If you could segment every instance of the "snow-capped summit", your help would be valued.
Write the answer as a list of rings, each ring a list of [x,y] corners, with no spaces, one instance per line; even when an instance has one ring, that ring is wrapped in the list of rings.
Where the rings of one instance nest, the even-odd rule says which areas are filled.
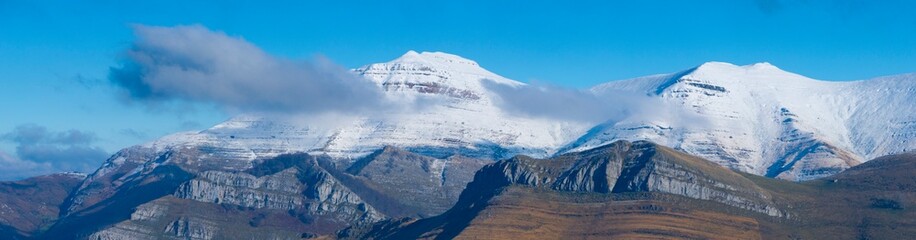
[[[423,96],[441,100],[435,104],[412,111],[361,116],[322,115],[283,118],[249,115],[239,116],[198,133],[181,133],[147,145],[162,148],[181,146],[202,147],[222,159],[239,159],[243,162],[289,152],[306,152],[330,155],[341,158],[357,158],[389,145],[435,156],[461,155],[489,158],[502,158],[521,153],[544,157],[589,126],[578,124],[558,122],[541,119],[527,119],[506,114],[490,100],[484,81],[515,86],[524,85],[519,82],[500,76],[481,67],[474,61],[447,53],[410,51],[402,56],[389,62],[370,64],[352,71],[375,82],[385,93],[394,96]]]
[[[761,80],[768,79],[771,81],[778,81],[793,80],[810,79],[803,76],[793,73],[785,71],[767,62],[762,62],[740,66],[725,62],[707,62],[692,69],[688,75],[695,78],[712,77],[725,77],[739,75],[756,76],[752,79],[748,79],[740,78],[731,80],[743,81],[752,80]]]
[[[591,149],[622,140],[647,140],[703,157],[733,169],[774,177],[803,180],[831,175],[871,158],[916,149],[916,73],[852,82],[831,82],[816,80],[782,70],[768,63],[741,66],[713,61],[684,71],[610,82],[591,88],[593,94],[614,94],[621,90],[636,91],[670,104],[676,110],[697,115],[654,114],[660,111],[633,112],[647,115],[606,122],[597,126],[523,117],[506,113],[487,98],[490,94],[483,84],[487,79],[513,87],[523,84],[482,69],[476,62],[446,53],[409,52],[393,61],[368,65],[352,71],[372,80],[394,100],[400,96],[434,98],[433,105],[411,111],[342,116],[330,114],[276,117],[252,115],[239,116],[202,131],[178,133],[119,151],[75,188],[63,202],[54,206],[67,224],[108,212],[135,209],[130,218],[91,236],[133,238],[163,230],[162,226],[143,225],[151,223],[188,226],[188,220],[212,231],[208,218],[165,220],[161,216],[178,216],[167,211],[174,206],[200,206],[204,203],[232,204],[247,208],[293,213],[313,219],[366,224],[382,219],[381,205],[400,213],[401,206],[428,205],[426,201],[443,201],[443,212],[456,189],[464,186],[483,161],[460,158],[435,159],[415,154],[441,157],[457,154],[479,158],[506,158],[520,153],[538,157]],[[665,166],[637,167],[651,174],[669,174],[660,183],[679,193],[691,192],[706,196],[711,188],[695,189],[724,182],[705,182],[689,169]],[[570,176],[576,190],[597,181],[584,176],[607,178],[608,161],[598,159],[584,163],[582,170],[550,173]],[[638,160],[659,149],[643,142],[627,159],[657,165],[678,162]],[[491,168],[509,174],[549,181],[543,174],[512,166]],[[336,164],[302,155],[268,161],[259,161],[293,151],[335,156]],[[714,195],[727,200],[742,199],[742,195]],[[172,205],[187,200],[204,202],[192,205]],[[63,179],[73,181],[83,175],[70,174]],[[372,157],[346,163],[374,152]],[[425,191],[433,195],[416,196]],[[399,191],[406,186],[412,191]]]
[[[916,115],[916,75],[901,75],[860,81],[838,82],[816,80],[783,70],[766,62],[741,66],[720,62],[709,62],[684,71],[610,82],[590,88],[592,93],[600,95],[622,90],[639,92],[662,101],[684,112],[695,113],[696,117],[683,118],[676,114],[664,114],[631,118],[592,126],[580,123],[530,118],[508,114],[489,99],[490,94],[483,84],[488,80],[517,87],[523,84],[488,71],[475,62],[452,54],[409,51],[402,56],[389,62],[366,65],[352,71],[377,83],[390,96],[421,96],[439,99],[434,104],[415,111],[357,116],[323,115],[282,118],[251,115],[238,116],[204,131],[171,135],[143,146],[159,152],[180,147],[193,148],[220,163],[215,165],[224,168],[244,168],[253,160],[291,152],[326,154],[339,158],[357,158],[389,145],[432,156],[462,155],[487,158],[503,158],[522,153],[538,157],[593,148],[618,140],[648,140],[706,158],[733,169],[767,176],[803,180],[830,175],[871,158],[916,148]]]
[[[645,92],[652,95],[662,94],[667,89],[676,85],[681,82],[687,82],[686,85],[701,86],[705,83],[725,82],[722,84],[735,84],[774,85],[783,82],[795,82],[789,84],[804,84],[804,82],[817,82],[819,81],[793,73],[785,71],[767,62],[763,62],[740,66],[729,63],[712,61],[704,63],[696,67],[674,73],[653,75],[631,79],[607,82],[591,88],[592,92],[600,93],[609,90],[624,90],[640,92]],[[715,87],[711,85],[706,87]]]
[[[486,105],[490,103],[483,85],[485,79],[496,83],[515,86],[524,84],[519,82],[500,76],[481,67],[474,61],[466,59],[456,55],[439,52],[426,52],[418,53],[411,50],[400,57],[389,62],[372,64],[355,69],[355,72],[379,84],[386,92],[393,93],[444,95],[460,101],[478,102]]]
[[[464,58],[457,55],[447,53],[439,52],[425,52],[419,53],[413,50],[410,50],[400,57],[390,62],[396,63],[400,63],[417,62],[426,63],[437,62],[447,64],[455,63],[473,66],[479,66],[475,61]]]
[[[569,146],[570,151],[586,149],[618,139],[650,140],[708,158],[731,168],[762,175],[802,180],[831,175],[867,159],[914,148],[914,143],[906,141],[916,135],[916,118],[913,114],[916,100],[916,77],[899,77],[892,81],[878,79],[848,82],[826,81],[817,80],[782,70],[768,62],[741,66],[719,62],[708,62],[694,68],[679,72],[610,82],[591,88],[594,93],[601,94],[615,89],[642,92],[699,115],[704,123],[689,129],[664,127],[680,119],[654,119],[650,121],[627,121],[603,125],[592,130],[588,136],[581,138]]]

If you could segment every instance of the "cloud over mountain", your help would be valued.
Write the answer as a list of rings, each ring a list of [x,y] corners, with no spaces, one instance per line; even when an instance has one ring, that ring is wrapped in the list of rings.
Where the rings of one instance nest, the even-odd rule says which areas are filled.
[[[14,180],[39,175],[50,173],[54,172],[49,164],[41,164],[33,162],[21,160],[12,155],[0,150],[0,180]]]
[[[589,122],[615,121],[629,115],[635,109],[644,107],[650,99],[644,96],[628,92],[621,92],[615,95],[608,95],[600,96],[585,90],[572,89],[555,86],[541,85],[507,86],[490,82],[485,85],[493,94],[497,101],[497,105],[505,111],[515,114],[526,116]]]
[[[575,89],[546,85],[532,85],[512,86],[497,84],[490,82],[485,85],[492,93],[498,106],[503,110],[511,114],[529,117],[545,118],[563,121],[572,121],[588,123],[612,123],[622,121],[649,121],[676,116],[675,118],[689,120],[678,124],[698,126],[705,124],[703,120],[698,118],[695,113],[685,111],[670,104],[637,92],[618,90],[607,90],[597,93],[592,91]]]
[[[164,27],[137,25],[133,27],[136,37],[131,48],[125,51],[120,66],[110,68],[109,80],[130,100],[153,105],[178,101],[215,104],[235,112],[311,114],[332,113],[384,114],[396,111],[419,111],[424,107],[437,104],[436,97],[422,98],[398,99],[392,94],[388,94],[376,83],[323,59],[300,61],[273,56],[242,38],[211,30],[199,25]],[[505,112],[516,115],[595,123],[621,120],[625,118],[648,116],[659,112],[647,112],[647,109],[668,109],[658,102],[639,94],[625,92],[597,95],[589,91],[542,85],[513,86],[488,81],[486,88]]]
[[[133,27],[136,38],[131,47],[124,53],[121,65],[110,69],[109,80],[120,89],[128,99],[150,104],[169,102],[174,100],[215,104],[231,110],[262,112],[292,112],[303,113],[326,112],[352,112],[382,107],[386,102],[379,87],[324,59],[317,59],[313,61],[299,61],[272,56],[242,38],[211,30],[199,25],[168,27],[159,27],[138,25]]]

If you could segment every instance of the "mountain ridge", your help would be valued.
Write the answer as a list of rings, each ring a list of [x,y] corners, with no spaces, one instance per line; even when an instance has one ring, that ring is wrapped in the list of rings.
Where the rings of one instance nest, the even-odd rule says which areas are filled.
[[[891,155],[867,162],[829,179],[812,180],[800,183],[762,177],[730,170],[705,160],[684,154],[663,146],[645,142],[627,142],[619,141],[596,149],[547,159],[514,158],[491,164],[478,172],[453,208],[439,216],[420,219],[393,219],[382,221],[372,226],[351,227],[337,233],[341,239],[456,239],[501,238],[545,239],[568,238],[727,239],[787,239],[907,238],[916,235],[912,228],[916,223],[908,217],[915,213],[911,207],[916,190],[912,176],[916,161],[915,154]],[[606,179],[618,179],[613,191],[603,191],[593,188],[563,188],[562,179],[565,174],[577,172],[582,163],[595,163],[602,159],[615,159],[645,164],[622,164],[623,170]],[[705,197],[693,183],[727,192],[725,197]],[[585,185],[594,178],[580,177],[574,182]],[[631,181],[637,179],[667,179],[672,181]],[[885,176],[881,172],[894,169],[893,175]],[[889,181],[904,184],[885,187]],[[649,154],[645,162],[641,153]],[[769,206],[760,207],[749,202]]]
[[[439,106],[432,106],[419,114],[379,117],[314,116],[305,119],[279,120],[253,115],[238,116],[204,131],[177,133],[112,156],[90,179],[95,179],[124,164],[122,179],[143,171],[132,171],[154,163],[157,157],[170,150],[191,148],[203,154],[201,159],[189,160],[191,164],[213,165],[214,170],[242,170],[252,167],[255,161],[288,153],[303,152],[328,155],[348,161],[354,161],[386,146],[395,146],[424,155],[440,158],[459,155],[475,158],[501,159],[520,154],[543,157],[584,150],[621,140],[648,140],[707,158],[730,168],[761,175],[801,180],[828,176],[881,153],[892,153],[898,149],[880,149],[903,143],[913,149],[916,142],[905,142],[916,136],[916,119],[908,120],[884,111],[892,126],[877,120],[850,123],[851,128],[864,125],[875,132],[859,134],[859,139],[849,138],[847,124],[820,118],[841,119],[858,114],[859,118],[876,116],[878,108],[860,109],[834,107],[843,114],[808,113],[805,103],[782,107],[780,101],[763,104],[747,100],[755,95],[746,94],[731,98],[719,97],[742,89],[710,81],[743,79],[746,75],[745,68],[757,71],[775,71],[776,67],[766,63],[742,67],[716,61],[673,74],[645,77],[629,82],[617,81],[592,88],[592,93],[601,94],[601,89],[612,87],[625,90],[643,90],[648,94],[661,90],[656,96],[688,110],[707,108],[710,119],[724,119],[716,129],[673,129],[670,124],[681,119],[663,119],[647,122],[617,122],[592,125],[520,118],[508,115],[487,99],[486,89],[476,84],[485,79],[505,79],[482,68],[474,61],[446,53],[419,53],[411,51],[390,62],[368,65],[353,71],[381,84],[392,83],[388,92],[396,95],[423,96],[441,96],[449,100]],[[916,75],[880,78],[883,86],[862,89],[894,91],[891,96],[861,100],[872,105],[888,99],[900,106],[916,97],[916,88],[889,89],[895,81]],[[704,107],[714,104],[746,102],[738,107]],[[873,146],[866,155],[851,146]],[[764,110],[743,115],[734,112],[751,108]],[[842,93],[854,93],[860,90],[845,86]],[[730,71],[740,75],[719,76],[715,74]],[[836,102],[847,103],[832,96],[826,99]],[[443,85],[452,82],[466,83],[471,85]],[[468,92],[480,98],[463,98]],[[888,139],[884,133],[898,134]],[[745,120],[739,116],[757,116]],[[848,86],[854,83],[829,84]],[[469,71],[457,71],[453,69],[473,69]],[[776,75],[786,75],[779,69]]]
[[[619,234],[648,237],[656,234],[716,238],[712,231],[727,232],[732,236],[801,236],[806,238],[823,231],[835,231],[837,235],[906,236],[914,233],[886,228],[897,219],[907,219],[916,198],[916,179],[911,177],[916,161],[916,153],[891,155],[872,160],[830,177],[798,183],[736,172],[714,163],[655,143],[618,141],[585,151],[562,154],[547,160],[522,156],[491,163],[475,173],[465,189],[459,184],[440,184],[443,174],[476,169],[487,160],[435,159],[388,146],[356,162],[336,162],[329,157],[292,154],[256,161],[254,168],[240,172],[190,164],[184,160],[204,156],[199,152],[186,150],[157,157],[158,166],[139,171],[150,173],[124,179],[124,184],[101,202],[65,213],[45,232],[26,231],[17,233],[22,239],[37,238],[81,237],[120,239],[188,237],[204,239],[247,236],[261,238],[284,239],[333,234],[335,229],[349,227],[337,233],[340,238],[369,237],[387,239],[393,231],[440,226],[439,220],[458,221],[444,225],[446,230],[433,236],[463,236],[497,231],[502,234],[538,233],[540,237],[554,236],[552,230],[529,223],[560,214],[569,217],[603,212],[619,223],[598,233],[575,227],[580,220],[552,219],[562,231],[560,236]],[[529,216],[519,222],[527,230],[479,225],[479,217],[453,216],[478,213],[500,219]],[[404,189],[404,180],[422,184],[428,178],[430,187]],[[512,209],[547,209],[533,216]],[[415,206],[454,206],[450,209],[430,207],[417,214]],[[872,224],[854,229],[839,226],[854,226],[858,220]],[[663,229],[644,221],[673,223]],[[455,203],[447,192],[461,189]],[[73,186],[78,186],[78,176],[58,175],[73,180]],[[628,226],[641,226],[652,231],[628,230]],[[0,223],[0,231],[11,232],[16,230]],[[900,227],[916,226],[916,222],[902,221]],[[493,205],[510,212],[492,212]],[[118,176],[122,170],[111,170],[107,173]],[[834,212],[842,214],[837,216],[819,215]],[[73,187],[72,197],[82,189]],[[589,218],[594,222],[613,219]],[[457,174],[448,178],[466,176],[470,174]],[[405,195],[402,190],[416,190]]]
[[[615,122],[601,125],[589,131],[593,138],[581,138],[564,148],[567,151],[578,151],[618,139],[637,140],[646,139],[693,153],[738,170],[768,176],[802,180],[823,177],[875,157],[901,152],[914,147],[907,139],[912,137],[915,117],[906,113],[914,107],[907,102],[916,101],[916,79],[912,73],[858,81],[836,82],[817,80],[782,70],[770,64],[761,63],[742,66],[718,62],[710,62],[685,71],[609,82],[590,88],[594,94],[611,94],[618,90],[635,91],[698,115],[708,123],[704,128],[690,129],[666,129],[675,119],[657,119]],[[889,106],[900,109],[879,111]]]
[[[600,96],[621,91],[639,92],[664,103],[676,110],[694,114],[705,123],[679,127],[675,125],[687,120],[661,116],[641,120],[625,119],[616,122],[590,123],[521,117],[505,112],[491,98],[493,93],[482,84],[486,80],[515,87],[525,87],[524,83],[505,78],[480,67],[475,61],[447,53],[410,51],[392,61],[366,65],[352,72],[372,80],[392,98],[429,98],[442,99],[438,103],[411,113],[395,113],[379,116],[316,115],[303,117],[277,118],[254,115],[238,116],[204,131],[175,134],[143,145],[158,151],[181,146],[204,146],[228,159],[235,159],[242,168],[257,159],[295,152],[327,154],[337,158],[356,159],[389,145],[436,157],[462,155],[477,158],[504,159],[520,154],[542,157],[583,150],[620,140],[649,140],[710,159],[724,166],[760,175],[800,180],[824,177],[878,156],[916,148],[916,143],[908,140],[916,137],[916,117],[904,114],[909,110],[916,111],[910,102],[916,100],[916,74],[904,74],[850,82],[833,82],[817,80],[782,70],[766,62],[740,66],[722,62],[708,62],[683,71],[609,82],[590,88],[588,93]],[[882,111],[883,103],[900,108],[894,111]]]

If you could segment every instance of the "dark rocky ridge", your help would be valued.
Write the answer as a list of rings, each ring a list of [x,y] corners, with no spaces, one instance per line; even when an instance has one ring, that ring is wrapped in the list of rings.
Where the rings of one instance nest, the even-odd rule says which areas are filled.
[[[494,186],[507,186],[511,184],[524,185],[560,191],[606,193],[642,192],[658,192],[681,195],[686,197],[704,200],[709,200],[778,217],[785,216],[784,211],[775,208],[767,195],[751,181],[714,163],[678,152],[649,142],[641,141],[633,142],[619,141],[609,145],[579,153],[571,153],[547,160],[537,159],[520,156],[485,167],[478,173],[473,184],[488,183]]]
[[[457,200],[460,193],[471,180],[476,171],[492,161],[455,156],[442,159],[433,158],[417,154],[394,147],[385,147],[384,149],[358,161],[346,168],[345,173],[337,175],[351,175],[365,186],[367,192],[371,191],[388,195],[388,198],[398,200],[389,204],[377,204],[381,206],[389,206],[395,203],[403,206],[382,209],[387,215],[393,217],[420,216],[430,216],[440,214],[452,206]]]
[[[73,180],[71,189],[80,186],[78,191],[62,190],[53,206],[59,206],[59,214],[41,215],[42,223],[32,230],[21,226],[0,226],[0,233],[17,238],[58,239],[298,239],[304,236],[332,237],[336,232],[340,238],[371,238],[382,239],[476,237],[550,238],[599,236],[625,238],[715,238],[725,236],[748,238],[805,238],[860,236],[875,238],[906,238],[916,234],[916,205],[915,154],[904,154],[879,158],[825,179],[796,183],[734,172],[714,163],[648,142],[619,142],[583,152],[569,153],[546,160],[520,156],[483,166],[488,161],[454,156],[443,160],[389,147],[351,163],[320,156],[293,154],[255,161],[243,171],[227,169],[201,149],[175,149],[143,161],[145,150],[136,149],[118,154],[107,166],[80,184]],[[421,221],[403,217],[425,217]]]
[[[870,161],[830,178],[799,183],[734,172],[707,161],[647,142],[618,142],[593,150],[565,155],[545,160],[521,156],[489,165],[480,170],[453,208],[441,215],[422,219],[390,219],[368,227],[352,227],[340,232],[338,237],[348,239],[468,239],[491,238],[546,239],[567,238],[748,239],[900,239],[916,237],[916,183],[912,175],[916,170],[916,154],[904,154],[885,157]]]

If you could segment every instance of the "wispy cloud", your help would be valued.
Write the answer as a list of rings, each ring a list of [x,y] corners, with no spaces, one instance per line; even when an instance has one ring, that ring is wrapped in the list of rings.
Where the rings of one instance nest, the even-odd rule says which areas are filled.
[[[304,113],[327,112],[356,112],[385,107],[389,103],[377,85],[323,59],[308,61],[298,61],[272,56],[240,37],[230,36],[222,32],[212,31],[200,25],[169,27],[158,27],[138,25],[133,27],[136,38],[129,50],[125,51],[121,66],[110,68],[109,79],[128,99],[153,105],[175,101],[198,102],[216,104],[231,110],[247,112],[287,112]]]
[[[85,172],[92,171],[110,155],[99,147],[92,145],[98,140],[95,134],[76,130],[71,130],[56,132],[35,124],[27,124],[19,126],[7,133],[0,135],[0,139],[16,144],[16,157],[5,153],[0,154],[0,161],[6,163],[4,169],[11,168],[7,171],[0,171],[0,179],[8,179],[47,173],[67,171],[78,171]],[[11,170],[18,169],[18,171]]]
[[[545,118],[561,121],[570,121],[593,124],[603,124],[627,121],[632,122],[643,122],[664,121],[668,119],[676,119],[680,121],[665,123],[672,126],[693,127],[702,127],[707,123],[695,113],[686,111],[682,108],[656,98],[650,97],[642,93],[625,91],[605,90],[599,93],[586,90],[573,89],[555,86],[534,84],[536,85],[510,86],[489,82],[484,85],[492,94],[498,106],[508,113],[526,117]]]
[[[336,113],[381,116],[392,112],[421,111],[424,107],[437,104],[436,98],[397,99],[386,94],[379,85],[322,59],[310,61],[298,61],[272,56],[242,38],[211,30],[199,25],[168,27],[139,26],[134,26],[136,38],[130,49],[126,51],[121,66],[111,68],[109,79],[128,99],[153,105],[177,101],[211,103],[244,113],[283,113],[297,115],[319,113]],[[517,87],[488,82],[487,86],[499,106],[509,113],[524,116],[597,123],[650,115],[646,109],[665,109],[660,102],[639,94],[624,92],[596,95],[588,91],[541,85],[530,85]]]
[[[53,168],[50,164],[44,163],[44,164],[22,160],[14,156],[0,150],[0,181],[12,180],[16,180],[25,178],[54,172]]]
[[[777,12],[783,8],[783,3],[779,0],[753,0],[755,1],[758,8],[764,13],[769,14],[773,14]]]
[[[498,106],[509,113],[531,117],[539,117],[555,119],[591,122],[598,122],[617,119],[627,115],[633,104],[642,104],[641,100],[645,97],[634,93],[623,93],[617,96],[609,97],[599,96],[585,90],[572,89],[555,86],[541,85],[510,86],[487,81],[484,86],[489,89]]]
[[[129,137],[137,139],[147,139],[149,138],[148,134],[147,134],[143,131],[138,130],[129,128],[125,128],[118,131],[119,134]]]

